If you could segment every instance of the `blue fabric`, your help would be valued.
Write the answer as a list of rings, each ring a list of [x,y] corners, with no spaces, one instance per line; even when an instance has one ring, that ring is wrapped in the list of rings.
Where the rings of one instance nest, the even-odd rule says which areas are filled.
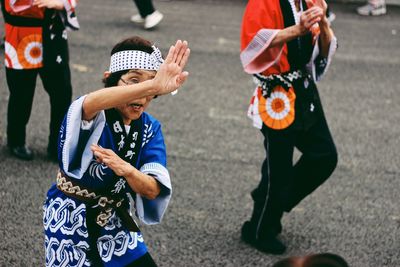
[[[116,189],[118,180],[111,169],[96,162],[90,149],[91,143],[96,143],[102,147],[116,151],[116,145],[113,139],[110,127],[105,121],[104,112],[98,114],[90,128],[82,129],[81,113],[84,96],[75,101],[71,106],[60,129],[59,148],[60,169],[72,179],[76,179],[79,185],[104,192],[111,192]],[[43,220],[45,232],[46,266],[91,266],[86,254],[89,248],[88,232],[86,225],[86,211],[89,207],[80,201],[69,197],[59,190],[54,183],[47,194],[47,198],[44,204],[44,213]],[[161,194],[155,200],[148,200],[133,192],[127,183],[118,189],[126,195],[127,203],[132,198],[130,210],[135,209],[138,217],[147,224],[152,224],[160,222],[171,196],[171,184],[168,171],[166,167],[166,151],[160,123],[148,114],[143,112],[142,116],[143,128],[143,136],[138,163],[135,167],[144,173],[151,175],[161,184]],[[128,232],[123,226],[115,212],[101,232],[97,241],[97,248],[105,266],[123,266],[137,259],[145,254],[147,250],[141,233]]]

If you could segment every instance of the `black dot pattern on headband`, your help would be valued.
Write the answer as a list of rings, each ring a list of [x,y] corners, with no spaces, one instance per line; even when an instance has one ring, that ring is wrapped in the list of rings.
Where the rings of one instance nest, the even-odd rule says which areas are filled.
[[[116,53],[111,56],[109,72],[113,73],[124,70],[136,69],[149,70],[158,70],[160,66],[163,62],[162,56],[160,50],[154,47],[153,46],[154,52],[150,54],[143,51],[134,50],[130,50],[122,51]]]

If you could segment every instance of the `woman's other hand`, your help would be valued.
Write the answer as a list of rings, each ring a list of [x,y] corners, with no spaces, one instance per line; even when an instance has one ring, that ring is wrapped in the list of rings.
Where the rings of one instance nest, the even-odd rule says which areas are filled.
[[[91,150],[92,150],[96,158],[97,162],[104,164],[108,167],[113,170],[113,171],[117,176],[121,176],[125,177],[128,173],[132,171],[133,166],[126,162],[117,155],[113,150],[109,149],[105,149],[95,144],[91,144]]]

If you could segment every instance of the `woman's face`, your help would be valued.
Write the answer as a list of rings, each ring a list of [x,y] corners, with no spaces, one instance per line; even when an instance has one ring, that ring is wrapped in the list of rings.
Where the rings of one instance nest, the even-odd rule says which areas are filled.
[[[130,103],[120,106],[116,107],[116,108],[122,117],[125,125],[129,125],[132,120],[138,119],[147,107],[154,96],[150,96],[136,99]],[[122,75],[117,85],[120,86],[129,85],[143,82],[154,78],[156,74],[156,71],[144,70],[129,70],[126,74]]]

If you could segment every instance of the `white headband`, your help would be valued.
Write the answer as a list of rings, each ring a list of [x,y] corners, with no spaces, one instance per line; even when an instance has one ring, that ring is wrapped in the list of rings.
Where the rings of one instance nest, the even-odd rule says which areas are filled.
[[[161,54],[160,50],[156,47],[152,46],[154,50],[151,54],[143,51],[135,50],[129,50],[121,51],[116,53],[111,56],[109,72],[113,73],[124,70],[136,69],[147,70],[158,70],[160,66],[164,61]]]

